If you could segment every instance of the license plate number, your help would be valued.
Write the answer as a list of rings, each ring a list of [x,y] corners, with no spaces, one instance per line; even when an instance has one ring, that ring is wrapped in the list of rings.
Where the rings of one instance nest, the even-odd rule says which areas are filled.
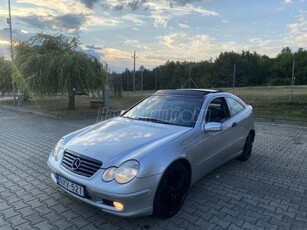
[[[84,187],[74,183],[58,175],[57,176],[57,184],[69,191],[82,197],[84,197]]]

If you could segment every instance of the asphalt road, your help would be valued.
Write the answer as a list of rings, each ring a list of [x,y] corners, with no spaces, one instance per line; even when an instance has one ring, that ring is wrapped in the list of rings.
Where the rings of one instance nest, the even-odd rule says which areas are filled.
[[[104,213],[71,197],[55,185],[50,178],[50,172],[46,162],[51,149],[60,137],[70,132],[95,122],[96,119],[60,120],[8,110],[0,107],[0,229],[151,229],[278,229],[307,229],[307,127],[273,124],[260,122],[256,124],[256,138],[252,157],[248,162],[233,160],[201,179],[190,191],[182,209],[174,218],[163,220],[149,216],[145,217],[126,219]]]

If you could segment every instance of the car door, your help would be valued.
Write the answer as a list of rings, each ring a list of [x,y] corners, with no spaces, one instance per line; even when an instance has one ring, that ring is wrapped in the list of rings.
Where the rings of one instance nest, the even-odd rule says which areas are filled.
[[[202,126],[203,127],[211,122],[220,123],[221,127],[221,130],[217,131],[206,132],[204,129],[198,131],[199,140],[196,145],[194,145],[194,152],[193,156],[196,167],[195,170],[195,174],[196,178],[200,178],[204,175],[216,168],[225,162],[233,156],[235,152],[232,148],[232,144],[235,138],[233,135],[233,131],[235,127],[233,127],[233,123],[230,118],[230,115],[228,107],[224,97],[218,97],[212,99],[209,103],[206,112]]]
[[[244,111],[245,107],[238,101],[233,98],[229,97],[225,97],[225,100],[227,104],[229,111],[230,116],[229,121],[232,125],[233,129],[232,130],[233,139],[232,137],[232,148],[236,155],[237,154],[241,153],[246,137],[246,131],[244,128],[244,122],[245,122],[241,115],[245,112]]]

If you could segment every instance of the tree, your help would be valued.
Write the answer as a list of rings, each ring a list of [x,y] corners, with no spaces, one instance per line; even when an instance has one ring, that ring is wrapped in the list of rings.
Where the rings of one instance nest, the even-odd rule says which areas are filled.
[[[275,75],[271,81],[269,82],[273,85],[289,85],[291,81],[292,67],[294,56],[294,55],[289,47],[285,47],[281,51],[274,60],[273,71]]]
[[[236,86],[242,87],[247,86],[254,86],[271,84],[272,85],[289,85],[291,81],[293,59],[295,59],[295,72],[294,74],[296,79],[295,84],[307,84],[307,52],[307,51],[300,47],[297,52],[293,53],[289,47],[283,48],[275,58],[271,58],[265,55],[260,55],[256,52],[242,51],[242,53],[230,52],[223,52],[214,60],[195,62],[180,62],[168,61],[164,64],[151,70],[146,69],[144,73],[144,89],[155,89],[155,77],[157,73],[157,89],[180,88],[187,80],[190,75],[198,87],[202,88],[221,87],[231,87],[233,83],[233,78],[234,64],[236,64]],[[121,74],[124,84],[124,89],[132,89],[130,77],[133,74],[127,69]]]
[[[107,72],[104,67],[95,57],[89,56],[82,51],[78,49],[79,42],[77,38],[73,38],[70,40],[63,35],[55,36],[39,33],[27,41],[18,41],[14,47],[15,61],[15,68],[13,70],[13,76],[19,90],[23,92],[33,92],[42,95],[50,95],[61,92],[68,93],[69,100],[68,105],[69,109],[75,109],[75,89],[81,89],[96,90],[102,88],[107,76]]]
[[[4,56],[0,56],[0,93],[5,93],[11,91],[12,87],[11,66],[11,62],[6,60],[5,60]]]
[[[233,78],[233,73],[234,65],[235,63],[237,67],[239,66],[239,62],[241,57],[240,54],[233,52],[224,52],[219,55],[219,57],[215,60],[214,67],[214,73],[216,78],[218,79],[217,84],[218,87],[228,87],[232,86]]]
[[[302,49],[304,48],[299,48],[297,52],[294,53],[295,65],[295,84],[299,84],[304,85],[302,84],[307,84],[307,64],[306,66],[307,60],[307,50]]]

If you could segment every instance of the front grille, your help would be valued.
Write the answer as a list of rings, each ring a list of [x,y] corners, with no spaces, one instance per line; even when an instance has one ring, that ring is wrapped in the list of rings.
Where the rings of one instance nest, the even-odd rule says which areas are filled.
[[[102,166],[102,162],[89,157],[84,156],[74,152],[67,150],[65,150],[61,165],[63,166],[70,171],[75,173],[86,177],[90,177],[96,173],[101,167]],[[77,169],[73,169],[72,164],[73,166],[74,161],[79,158],[80,160],[80,165]]]

